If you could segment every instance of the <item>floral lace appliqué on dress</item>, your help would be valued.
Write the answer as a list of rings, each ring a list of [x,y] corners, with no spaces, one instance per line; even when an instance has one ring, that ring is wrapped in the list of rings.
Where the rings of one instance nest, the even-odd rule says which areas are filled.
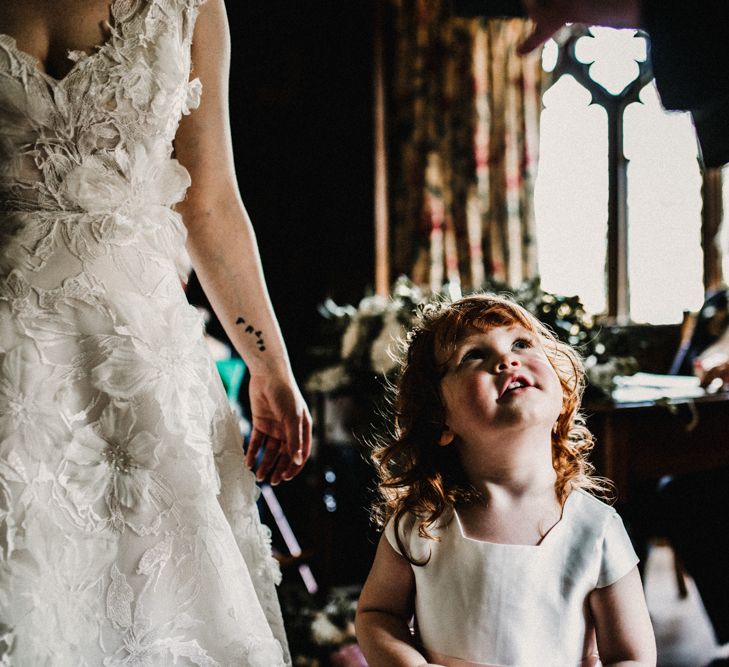
[[[184,225],[172,206],[183,198],[191,177],[172,156],[172,144],[181,116],[198,106],[201,82],[190,79],[192,32],[200,0],[113,0],[109,41],[90,54],[74,52],[72,70],[60,81],[49,76],[8,36],[0,34],[0,665],[107,666],[174,665],[276,667],[290,664],[275,588],[279,575],[270,553],[270,535],[260,523],[255,504],[258,492],[253,476],[245,467],[237,423],[204,343],[201,320],[186,300],[178,277],[188,271]]]

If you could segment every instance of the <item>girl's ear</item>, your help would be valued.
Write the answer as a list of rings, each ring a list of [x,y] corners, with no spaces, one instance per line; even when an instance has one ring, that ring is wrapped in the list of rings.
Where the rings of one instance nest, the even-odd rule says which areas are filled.
[[[440,436],[437,443],[441,446],[447,446],[451,444],[455,438],[455,434],[451,431],[447,425],[444,425],[444,429]]]

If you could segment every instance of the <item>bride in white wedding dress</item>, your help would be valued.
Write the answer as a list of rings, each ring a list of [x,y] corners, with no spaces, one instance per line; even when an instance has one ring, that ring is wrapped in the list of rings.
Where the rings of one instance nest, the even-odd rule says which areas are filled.
[[[0,0],[0,664],[22,666],[177,665],[274,667],[291,664],[274,586],[278,576],[267,533],[257,518],[255,476],[246,466],[237,425],[204,342],[201,319],[186,301],[181,284],[191,261],[221,321],[250,369],[253,428],[248,465],[264,450],[257,474],[277,482],[297,474],[310,452],[310,417],[295,382],[265,288],[252,229],[237,190],[227,119],[228,31],[222,0],[111,0],[4,0]]]

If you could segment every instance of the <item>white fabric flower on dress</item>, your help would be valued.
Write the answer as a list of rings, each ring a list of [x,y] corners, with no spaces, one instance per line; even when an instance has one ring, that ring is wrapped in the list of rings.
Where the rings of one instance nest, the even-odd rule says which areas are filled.
[[[245,644],[239,643],[226,647],[226,653],[235,654],[236,660],[236,664],[246,665],[249,667],[277,667],[285,665],[282,649],[280,643],[274,639],[251,638]]]
[[[156,34],[155,39],[150,43],[150,47],[153,51],[156,62],[155,73],[155,93],[149,102],[148,107],[152,114],[161,119],[169,119],[169,106],[182,99],[179,87],[181,81],[185,82],[186,75],[189,71],[189,62],[187,58],[178,56],[178,45],[176,36],[167,31]]]
[[[178,658],[185,658],[185,664],[192,664],[201,667],[223,667],[202,648],[196,639],[186,639],[194,627],[201,624],[201,620],[195,620],[183,612],[176,613],[174,617],[167,621],[155,624],[144,614],[139,599],[135,600],[134,589],[130,586],[124,573],[114,564],[111,569],[111,582],[107,590],[107,616],[115,628],[122,630],[122,644],[113,656],[106,657],[103,662],[104,667],[155,667],[162,664],[178,664]]]
[[[120,78],[118,94],[128,98],[133,108],[139,112],[146,113],[151,101],[154,97],[157,90],[157,84],[154,71],[149,68],[143,68],[129,68],[125,70]]]
[[[66,460],[60,478],[80,516],[88,519],[94,525],[108,520],[119,531],[128,525],[137,531],[143,530],[139,524],[131,522],[131,517],[140,507],[159,504],[156,488],[160,486],[159,476],[154,474],[159,462],[157,455],[159,439],[155,434],[139,429],[133,411],[127,406],[118,406],[113,404],[105,409],[97,423],[88,425],[75,432],[73,439],[66,452]],[[159,522],[158,515],[145,532],[154,532]]]
[[[22,485],[29,485],[30,481],[22,461],[16,452],[10,452],[6,460],[0,459],[0,561],[7,561],[12,555],[16,545],[16,537],[19,529],[18,522],[14,508],[17,501],[12,490],[16,490]]]
[[[31,289],[21,272],[16,270],[10,273],[5,280],[0,280],[0,352],[16,346],[19,337],[25,335],[34,328],[37,314],[37,309],[33,306]]]
[[[13,651],[13,647],[15,636],[11,628],[0,622],[0,667],[11,667],[11,655]]]
[[[0,457],[11,448],[23,453],[32,461],[48,460],[49,453],[60,450],[59,446],[68,439],[68,422],[65,416],[59,409],[56,401],[62,380],[56,375],[54,367],[41,363],[39,355],[31,343],[18,345],[0,357],[2,361],[0,368],[0,433],[9,434],[0,444]]]
[[[115,151],[110,161],[96,155],[89,156],[67,175],[65,194],[69,202],[91,213],[111,213],[122,210],[129,214],[144,213],[147,207],[155,204],[167,207],[182,200],[191,180],[189,173],[177,160],[170,157],[165,142],[154,139],[149,139],[132,146],[129,155],[123,150]]]
[[[17,270],[12,270],[0,283],[0,300],[6,301],[9,305],[11,310],[16,311],[25,310],[28,306],[31,289],[29,284],[21,272]]]
[[[188,114],[198,107],[200,103],[202,92],[202,84],[198,77],[188,82],[187,93],[184,101],[182,110],[183,114]]]
[[[202,320],[194,308],[173,306],[157,311],[152,303],[127,295],[126,300],[118,299],[123,319],[128,324],[116,327],[122,335],[102,338],[105,359],[92,370],[92,381],[97,388],[118,399],[131,400],[151,395],[160,406],[164,406],[164,422],[172,433],[186,433],[190,442],[197,436],[209,439],[209,423],[216,409],[206,386],[211,379],[209,372],[211,367],[203,339]],[[205,425],[205,433],[201,434],[194,431],[195,425]]]
[[[26,507],[22,525],[23,540],[21,556],[3,563],[11,566],[12,576],[6,579],[7,569],[0,570],[0,598],[12,600],[12,604],[3,604],[4,621],[25,641],[14,648],[11,665],[59,664],[58,656],[83,655],[93,646],[94,636],[89,631],[96,623],[94,603],[98,595],[98,585],[108,564],[114,557],[112,542],[102,534],[88,535],[83,539],[71,539],[67,529],[56,524],[43,507],[37,505]]]
[[[189,173],[179,162],[171,157],[164,141],[154,138],[135,144],[128,153],[121,148],[108,154],[95,154],[87,157],[66,176],[64,198],[68,207],[82,209],[91,216],[85,224],[64,225],[68,246],[80,248],[83,255],[94,254],[92,249],[105,243],[127,245],[141,237],[149,240],[149,246],[174,261],[181,276],[185,277],[191,267],[184,248],[186,230],[179,215],[169,207],[182,200],[191,181]]]

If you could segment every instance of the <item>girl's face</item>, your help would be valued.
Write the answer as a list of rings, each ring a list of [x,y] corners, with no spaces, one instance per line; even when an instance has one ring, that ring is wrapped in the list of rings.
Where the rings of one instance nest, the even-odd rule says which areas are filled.
[[[448,429],[465,443],[491,440],[496,434],[512,432],[516,429],[531,429],[543,426],[550,432],[562,409],[563,394],[559,379],[545,353],[539,336],[518,324],[510,326],[496,326],[483,330],[474,329],[456,344],[455,350],[449,359],[437,359],[441,363],[446,362],[446,372],[440,384]]]

